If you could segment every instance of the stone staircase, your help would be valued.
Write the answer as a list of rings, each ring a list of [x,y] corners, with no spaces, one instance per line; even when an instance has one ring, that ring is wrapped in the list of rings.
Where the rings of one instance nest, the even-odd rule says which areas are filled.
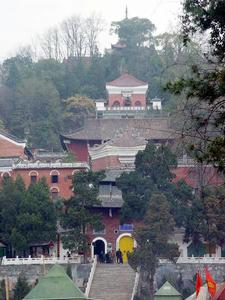
[[[89,298],[93,298],[99,300],[130,300],[132,294],[135,278],[135,273],[128,264],[98,264],[96,269],[90,291]]]

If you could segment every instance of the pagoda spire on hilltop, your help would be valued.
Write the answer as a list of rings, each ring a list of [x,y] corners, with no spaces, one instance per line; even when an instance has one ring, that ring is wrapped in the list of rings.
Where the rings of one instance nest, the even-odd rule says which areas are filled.
[[[125,19],[128,19],[128,8],[126,4],[125,13]]]

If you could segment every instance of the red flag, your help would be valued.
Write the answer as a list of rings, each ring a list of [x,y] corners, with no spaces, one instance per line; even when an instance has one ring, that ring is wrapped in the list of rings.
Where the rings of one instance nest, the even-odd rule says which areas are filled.
[[[201,287],[203,284],[202,279],[200,275],[199,270],[196,274],[196,287],[195,285],[196,289],[196,298],[197,298]]]
[[[216,292],[216,283],[209,272],[207,268],[207,267],[205,268],[206,280],[207,284],[209,293],[211,296],[214,296]]]

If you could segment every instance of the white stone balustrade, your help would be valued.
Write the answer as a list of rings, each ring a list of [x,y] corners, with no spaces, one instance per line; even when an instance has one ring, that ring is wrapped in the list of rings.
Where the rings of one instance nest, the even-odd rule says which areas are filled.
[[[191,256],[193,257],[179,257],[177,261],[177,263],[184,264],[217,264],[225,264],[225,257],[217,257],[219,256],[209,257],[206,256],[202,257],[197,257]]]
[[[68,258],[68,257],[59,258],[55,256],[49,257],[44,257],[42,254],[42,256],[35,258],[31,258],[33,257],[29,256],[26,258],[21,258],[17,256],[14,258],[7,258],[4,256],[1,263],[3,265],[23,265],[42,264],[56,264],[54,263],[64,264],[69,262],[70,263],[81,263],[82,261],[82,256],[79,255]]]
[[[57,263],[61,264],[72,263],[81,263],[83,258],[81,254],[76,256],[70,257],[65,257],[59,258],[54,256],[50,257],[47,257],[41,256],[37,258],[31,258],[33,257],[29,256],[26,258],[14,257],[16,258],[7,258],[4,256],[1,263],[3,265],[22,265],[43,264],[53,264]],[[180,257],[177,259],[177,263],[182,264],[225,264],[225,257],[217,257],[219,256],[209,257],[206,256],[202,257],[195,257],[191,256],[193,257]],[[165,259],[160,259],[160,264],[169,263],[169,261]],[[94,268],[95,270],[95,265]]]

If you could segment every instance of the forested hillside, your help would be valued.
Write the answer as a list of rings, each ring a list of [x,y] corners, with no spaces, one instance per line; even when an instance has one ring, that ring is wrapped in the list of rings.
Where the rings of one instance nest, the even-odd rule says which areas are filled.
[[[149,83],[148,99],[159,97],[163,99],[164,108],[170,111],[174,100],[170,94],[164,90],[167,80],[178,78],[182,75],[188,76],[191,67],[197,60],[200,64],[203,58],[199,46],[195,43],[190,43],[188,47],[184,47],[178,33],[165,33],[159,36],[154,35],[155,27],[150,20],[138,18],[125,19],[121,21],[112,23],[111,31],[118,36],[118,44],[103,54],[99,53],[98,48],[99,33],[102,29],[102,20],[94,16],[84,19],[75,16],[65,21],[56,28],[49,30],[40,42],[42,52],[39,56],[35,55],[31,47],[20,49],[15,57],[11,57],[2,62],[0,69],[1,82],[0,89],[0,126],[20,138],[27,138],[30,145],[38,148],[59,149],[59,133],[71,130],[75,127],[82,126],[82,119],[88,114],[93,114],[93,108],[92,99],[106,98],[105,83],[114,79],[123,72],[127,72]]]

